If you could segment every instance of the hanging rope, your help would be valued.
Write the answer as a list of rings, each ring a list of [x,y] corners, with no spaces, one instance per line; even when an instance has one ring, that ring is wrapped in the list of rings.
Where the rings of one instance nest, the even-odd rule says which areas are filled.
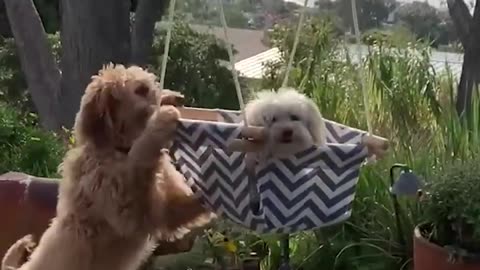
[[[245,111],[245,105],[237,72],[235,68],[235,59],[233,54],[232,45],[229,41],[228,32],[228,28],[224,12],[223,4],[222,0],[217,0],[220,11],[220,17],[227,45],[227,49],[237,97],[244,120],[244,125],[248,127]],[[167,31],[166,36],[163,56],[160,77],[160,89],[164,89],[164,84],[170,44],[173,25],[176,0],[171,0],[169,8]],[[287,65],[284,79],[282,83],[282,87],[286,87],[288,84],[288,80],[289,74],[293,65],[294,58],[298,44],[306,9],[309,0],[305,0],[303,9],[302,9],[296,31],[293,45]],[[358,72],[361,83],[366,118],[368,130],[368,134],[373,134],[373,130],[371,122],[370,115],[368,108],[369,100],[364,78],[363,69],[360,67]],[[361,53],[361,41],[356,4],[356,0],[351,0],[353,22],[357,45],[358,60],[360,65],[362,60]]]
[[[235,85],[237,98],[240,106],[244,122],[244,126],[248,128],[248,123],[246,114],[245,109],[245,105],[238,77],[238,74],[235,68],[235,60],[232,49],[233,45],[229,41],[228,32],[228,28],[224,12],[223,4],[223,0],[217,0],[218,5],[220,10],[220,17],[224,33],[226,44],[227,42],[227,50],[229,57],[231,68],[231,70]],[[250,206],[253,212],[257,213],[259,209],[260,201],[260,196],[257,188],[257,184],[255,174],[255,169],[257,158],[257,154],[247,153],[245,156],[245,160],[248,173],[248,182],[250,201]]]
[[[361,85],[365,110],[365,114],[369,136],[373,134],[373,130],[370,117],[369,108],[368,110],[369,103],[368,92],[366,87],[363,69],[361,65],[362,61],[361,46],[361,37],[359,27],[357,11],[356,4],[356,0],[351,0],[352,14],[356,39],[356,43],[359,68],[358,69],[358,75],[361,82]]]
[[[167,31],[165,41],[164,50],[161,68],[160,76],[160,80],[159,84],[160,90],[164,90],[164,84],[168,59],[170,43],[171,39],[171,34],[174,22],[174,14],[175,10],[176,0],[171,0],[170,2],[168,18],[167,27]]]
[[[236,89],[236,93],[239,104],[243,115],[245,126],[247,126],[247,122],[246,115],[244,112],[245,102],[244,102],[239,81],[238,74],[235,68],[235,59],[233,53],[232,46],[229,42],[228,32],[228,28],[225,17],[224,12],[222,0],[218,0],[218,5],[220,9],[220,17],[227,45],[227,50],[229,57],[234,83]],[[174,17],[176,0],[171,0],[170,2],[168,18],[167,24],[167,31],[165,41],[164,50],[161,69],[159,86],[161,91],[164,87],[165,77],[171,39],[171,34],[174,22]]]
[[[236,93],[237,97],[244,120],[244,125],[248,127],[246,115],[244,110],[245,104],[244,102],[240,84],[239,81],[238,74],[235,68],[235,60],[232,49],[233,45],[229,41],[228,32],[228,28],[224,12],[223,4],[223,0],[217,0],[218,5],[220,9],[220,17],[223,28],[226,44],[227,42],[227,52],[228,52],[232,75],[234,80],[234,84],[236,89]]]
[[[288,84],[289,75],[291,70],[296,52],[297,47],[299,42],[299,38],[303,24],[306,9],[307,9],[308,0],[304,0],[304,5],[300,14],[300,16],[295,34],[293,46],[289,58],[285,72],[285,76],[283,81],[282,83],[282,87],[286,87]]]

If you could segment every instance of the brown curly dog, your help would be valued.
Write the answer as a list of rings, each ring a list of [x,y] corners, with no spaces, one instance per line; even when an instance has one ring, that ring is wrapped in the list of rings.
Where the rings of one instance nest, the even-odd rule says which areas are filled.
[[[153,251],[155,239],[174,240],[182,237],[193,228],[206,225],[215,215],[203,208],[172,163],[166,150],[171,144],[180,115],[173,105],[160,106],[162,96],[156,85],[156,76],[136,66],[126,68],[120,65],[108,65],[92,78],[81,101],[74,128],[76,146],[67,153],[59,170],[62,174],[56,216],[43,235],[28,261],[21,265],[26,250],[30,250],[34,244],[30,236],[23,237],[9,249],[2,262],[2,270],[12,269],[27,270],[136,270],[147,256]]]

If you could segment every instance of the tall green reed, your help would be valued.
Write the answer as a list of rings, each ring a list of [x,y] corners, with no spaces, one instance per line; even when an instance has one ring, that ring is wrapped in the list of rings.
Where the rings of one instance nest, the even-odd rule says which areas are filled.
[[[454,105],[456,81],[449,69],[438,75],[430,63],[431,52],[428,44],[420,43],[393,46],[389,44],[375,44],[369,47],[369,52],[362,63],[352,63],[351,56],[341,57],[342,45],[331,30],[328,22],[312,27],[315,21],[311,20],[306,23],[305,39],[301,39],[301,48],[296,56],[293,71],[290,75],[291,85],[304,92],[316,101],[324,117],[359,128],[367,128],[360,84],[356,75],[359,68],[363,68],[369,100],[368,109],[371,113],[375,133],[391,140],[390,155],[375,164],[364,166],[361,172],[351,217],[346,223],[333,227],[293,235],[291,243],[292,264],[303,269],[318,269],[320,265],[326,269],[407,269],[411,266],[413,229],[422,219],[414,201],[400,197],[401,225],[404,233],[405,245],[400,244],[389,188],[388,170],[392,164],[398,162],[407,163],[421,178],[428,180],[433,171],[457,159],[466,159],[477,153],[480,146],[480,106],[476,101],[467,122],[462,122],[455,113]],[[291,47],[292,29],[282,28],[277,33],[275,42],[286,57]],[[267,259],[273,266],[278,259],[278,241],[270,238],[268,242],[273,251]],[[277,85],[284,72],[277,63],[277,78],[265,80],[263,87]]]

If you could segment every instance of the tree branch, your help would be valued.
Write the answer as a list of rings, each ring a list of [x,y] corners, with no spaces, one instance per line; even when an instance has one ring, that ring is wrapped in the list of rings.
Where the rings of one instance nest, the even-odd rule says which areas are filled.
[[[457,30],[457,34],[464,48],[468,42],[468,38],[470,30],[470,25],[472,21],[472,17],[467,6],[463,0],[447,0],[448,9],[456,30]]]
[[[32,0],[4,0],[8,18],[10,23],[20,61],[32,99],[38,112],[42,126],[51,130],[56,130],[61,127],[57,115],[57,95],[60,85],[60,73],[57,66],[45,31],[38,13]]]
[[[155,23],[160,19],[166,8],[168,0],[138,0],[135,16],[135,20],[132,35],[132,55],[131,59],[134,64],[141,66],[145,66],[148,62],[148,58],[150,55],[153,42]]]

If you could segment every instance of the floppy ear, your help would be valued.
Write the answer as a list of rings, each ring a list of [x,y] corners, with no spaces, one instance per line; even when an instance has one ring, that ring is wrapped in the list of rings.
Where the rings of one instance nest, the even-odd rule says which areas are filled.
[[[326,129],[325,122],[317,106],[312,100],[308,100],[309,120],[308,127],[310,131],[312,138],[316,146],[325,145],[326,143]]]
[[[112,93],[113,89],[106,85],[100,85],[90,85],[91,89],[87,89],[84,104],[82,104],[81,112],[80,116],[81,120],[79,128],[81,130],[81,134],[86,140],[90,140],[98,147],[103,147],[112,141],[114,133],[115,114],[118,102],[114,97]]]

